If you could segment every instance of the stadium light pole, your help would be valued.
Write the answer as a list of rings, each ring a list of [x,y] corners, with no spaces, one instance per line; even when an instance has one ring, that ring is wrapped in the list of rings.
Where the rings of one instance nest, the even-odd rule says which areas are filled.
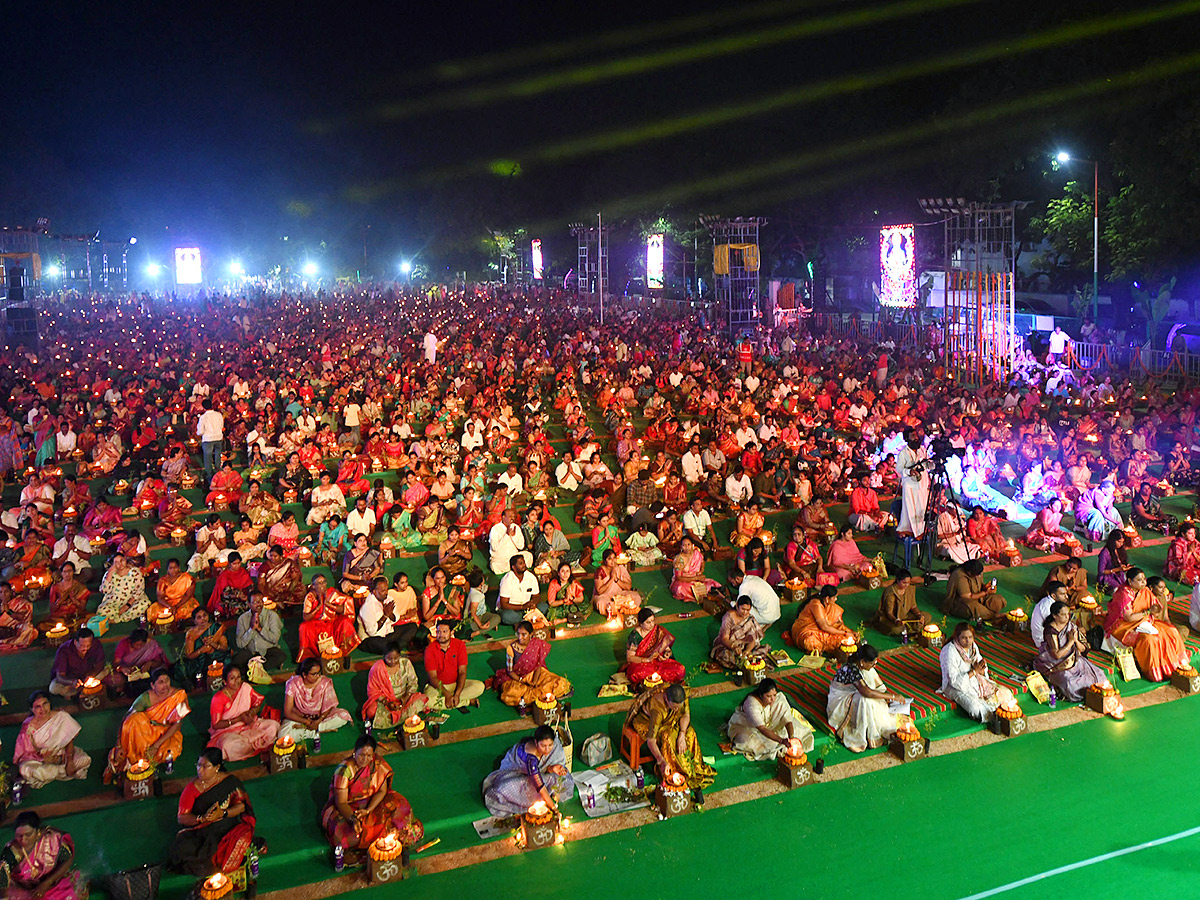
[[[1056,154],[1056,160],[1061,164],[1067,164],[1073,161],[1091,163],[1094,168],[1094,178],[1093,253],[1093,324],[1098,327],[1098,237],[1099,233],[1098,192],[1098,161],[1072,157],[1067,151],[1061,151]]]

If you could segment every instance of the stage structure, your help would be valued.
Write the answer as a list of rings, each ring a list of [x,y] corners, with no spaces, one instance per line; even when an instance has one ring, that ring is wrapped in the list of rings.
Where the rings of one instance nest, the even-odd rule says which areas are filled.
[[[942,217],[944,223],[945,304],[943,323],[943,358],[948,372],[955,372],[960,379],[978,385],[987,380],[1003,380],[1010,371],[1017,344],[1015,336],[1015,261],[1016,255],[1015,212],[1019,203],[969,203],[963,199],[920,199],[921,208],[929,215]]]
[[[578,293],[589,297],[602,293],[610,287],[608,254],[609,246],[609,226],[604,226],[598,216],[596,224],[573,223],[570,227],[570,231],[577,239],[577,263]]]
[[[0,270],[12,264],[25,268],[25,289],[30,296],[60,290],[126,290],[128,286],[127,256],[131,241],[101,241],[98,233],[82,235],[49,234],[48,220],[40,219],[34,227],[0,228]],[[5,280],[0,275],[0,285]]]
[[[760,268],[759,243],[760,228],[768,223],[764,217],[740,217],[729,219],[712,216],[701,216],[700,221],[710,232],[714,242],[713,262],[715,298],[719,310],[725,312],[731,337],[736,337],[739,333],[753,330],[763,322],[759,272]]]

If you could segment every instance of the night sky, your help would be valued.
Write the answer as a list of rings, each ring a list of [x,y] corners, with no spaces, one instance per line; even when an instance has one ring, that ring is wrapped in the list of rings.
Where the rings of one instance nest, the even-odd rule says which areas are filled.
[[[140,236],[145,253],[183,236],[262,268],[283,254],[282,236],[307,253],[322,250],[336,266],[360,262],[365,228],[371,265],[400,251],[451,261],[489,228],[523,227],[548,236],[550,253],[570,252],[566,223],[602,210],[614,221],[650,220],[661,213],[769,214],[779,221],[861,223],[914,214],[916,197],[959,194],[978,199],[1034,199],[1061,186],[1047,178],[1044,159],[1065,142],[1079,155],[1103,153],[1114,131],[1129,130],[1146,104],[1196,92],[1200,2],[1056,2],[1045,4],[936,0],[885,2],[590,3],[184,4],[127,1],[119,4],[35,3],[8,17],[3,45],[7,85],[0,167],[0,224],[19,225],[50,215],[54,230]]]

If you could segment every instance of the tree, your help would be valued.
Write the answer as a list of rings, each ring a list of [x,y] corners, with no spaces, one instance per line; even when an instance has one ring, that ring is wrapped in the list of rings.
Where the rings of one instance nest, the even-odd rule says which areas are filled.
[[[1133,297],[1147,319],[1147,336],[1153,347],[1157,348],[1161,335],[1161,326],[1169,314],[1171,295],[1177,279],[1173,277],[1161,285],[1156,293],[1137,287],[1132,288]]]

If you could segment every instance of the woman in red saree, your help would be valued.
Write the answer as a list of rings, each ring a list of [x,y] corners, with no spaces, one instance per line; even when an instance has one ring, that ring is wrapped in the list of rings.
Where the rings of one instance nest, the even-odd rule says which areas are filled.
[[[393,771],[386,761],[376,756],[377,741],[369,735],[363,735],[356,740],[354,752],[341,763],[334,772],[328,800],[322,813],[321,822],[331,846],[342,848],[348,863],[358,862],[358,851],[362,851],[377,839],[389,833],[395,833],[403,847],[401,864],[407,867],[409,851],[424,837],[424,826],[415,816],[407,800],[392,789]]]
[[[992,562],[998,562],[1005,557],[1006,542],[1003,537],[996,519],[987,515],[986,511],[982,507],[977,505],[973,509],[971,516],[967,523],[967,530],[969,539],[977,544]]]
[[[1069,533],[1060,528],[1063,515],[1063,503],[1060,497],[1055,497],[1050,503],[1038,512],[1021,541],[1028,546],[1045,551],[1058,552]]]
[[[252,844],[264,847],[254,836],[255,819],[248,795],[239,779],[224,770],[220,752],[214,748],[207,748],[200,754],[196,767],[197,777],[186,785],[181,794],[176,822],[181,826],[168,853],[168,865],[174,870],[201,877],[209,876],[215,871],[232,873],[241,866]]]
[[[366,493],[370,488],[369,480],[365,476],[367,469],[366,463],[362,458],[355,456],[348,450],[343,453],[335,482],[346,497]]]
[[[1197,538],[1197,526],[1192,523],[1185,523],[1171,543],[1169,548],[1164,571],[1167,578],[1192,586],[1200,576],[1200,542]]]
[[[86,617],[88,600],[91,594],[84,584],[75,579],[75,567],[73,563],[67,562],[60,567],[60,580],[51,586],[49,594],[49,613],[48,620],[55,622],[62,622],[70,628],[76,628]]]
[[[1158,576],[1148,581],[1142,569],[1133,568],[1128,571],[1126,583],[1117,588],[1108,606],[1104,630],[1113,640],[1132,648],[1139,670],[1146,679],[1152,681],[1165,681],[1176,668],[1188,662],[1189,654],[1178,632],[1169,622],[1167,611],[1154,597],[1150,586],[1153,581],[1156,586],[1165,583]]]
[[[88,895],[87,886],[82,881],[79,873],[70,871],[74,858],[74,844],[69,834],[43,825],[40,818],[34,811],[24,811],[16,817],[14,838],[0,852],[0,894],[10,900],[81,900]]]
[[[521,621],[515,627],[516,637],[506,648],[506,666],[495,674],[494,685],[502,702],[511,707],[518,708],[523,700],[530,709],[535,700],[551,695],[560,701],[570,696],[573,691],[571,684],[567,679],[549,672],[545,664],[550,648],[549,642],[532,636],[532,627],[529,622]]]
[[[218,574],[206,606],[215,619],[234,620],[249,609],[250,594],[254,586],[254,582],[244,564],[240,553],[233,551],[228,554],[228,566]]]
[[[209,485],[210,490],[206,497],[206,504],[211,508],[216,500],[220,497],[232,506],[236,506],[241,500],[243,493],[243,476],[234,470],[232,461],[226,461],[221,469],[214,474]]]
[[[682,682],[686,674],[684,666],[672,657],[673,636],[664,628],[655,623],[653,611],[644,607],[638,614],[638,624],[631,631],[627,639],[625,672],[630,681],[638,685],[655,675],[665,683]]]
[[[346,656],[359,644],[355,623],[356,610],[353,599],[337,590],[328,588],[325,576],[319,574],[313,578],[310,589],[304,599],[302,615],[303,621],[299,627],[300,660],[322,654],[322,644],[326,644],[331,652]]]

